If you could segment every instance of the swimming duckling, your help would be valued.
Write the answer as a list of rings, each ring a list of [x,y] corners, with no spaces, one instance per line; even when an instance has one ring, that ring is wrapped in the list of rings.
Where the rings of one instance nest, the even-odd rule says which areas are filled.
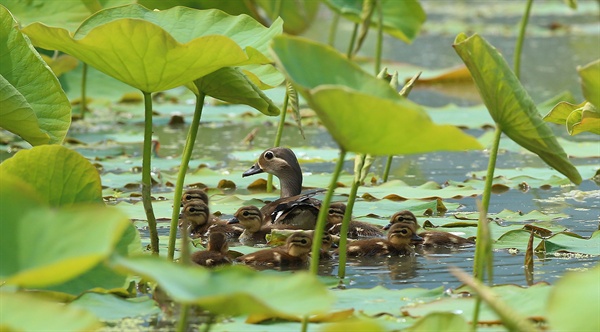
[[[398,224],[394,224],[389,230],[387,240],[383,239],[371,239],[359,240],[349,243],[347,249],[347,256],[376,256],[389,255],[393,256],[408,255],[414,254],[414,251],[411,245],[411,242],[423,241],[415,232],[415,225],[400,223]]]
[[[262,214],[256,206],[243,206],[234,213],[234,218],[228,221],[228,224],[236,224],[238,223],[243,226],[244,230],[239,237],[240,242],[245,245],[253,245],[259,243],[266,243],[266,235],[270,233],[272,228],[271,225],[263,225]]]
[[[287,148],[276,147],[265,150],[260,156],[258,160],[252,167],[242,174],[243,177],[266,172],[278,177],[280,181],[280,198],[267,204],[261,208],[264,223],[284,224],[307,230],[314,229],[321,204],[319,200],[312,198],[314,193],[301,195],[303,177],[297,158],[293,151]]]
[[[228,247],[226,235],[222,233],[213,232],[209,235],[208,242],[206,250],[194,252],[191,256],[191,260],[195,263],[202,266],[208,267],[212,267],[222,265],[227,265],[231,264],[231,260],[227,255],[228,251]]]
[[[305,267],[308,262],[309,253],[311,252],[312,240],[310,235],[301,231],[290,235],[286,241],[285,247],[278,247],[269,249],[265,249],[249,254],[241,256],[236,258],[236,261],[252,266],[259,266],[272,268],[273,267],[292,267],[296,268]]]
[[[187,227],[192,238],[196,238],[200,237],[205,234],[211,224],[209,221],[209,209],[207,204],[200,200],[195,200],[185,204],[180,215],[180,219],[179,226],[181,229],[187,222]]]
[[[207,193],[204,189],[199,189],[193,188],[195,189],[189,189],[184,192],[181,199],[181,205],[182,207],[187,203],[194,200],[198,200],[203,201],[207,206],[209,203],[209,199]]]
[[[347,238],[356,239],[378,237],[384,237],[385,233],[380,227],[366,222],[351,220],[349,223]],[[328,212],[326,230],[330,234],[339,236],[341,230],[342,222],[346,209],[346,204],[339,202],[330,203],[330,207]]]
[[[437,231],[424,231],[417,234],[424,240],[421,243],[425,246],[459,247],[472,245],[475,243],[473,240],[464,238],[447,232]],[[407,210],[406,210],[395,213],[390,219],[390,223],[383,228],[386,229],[397,223],[402,223],[415,225],[418,229],[419,226],[416,218],[413,213]]]

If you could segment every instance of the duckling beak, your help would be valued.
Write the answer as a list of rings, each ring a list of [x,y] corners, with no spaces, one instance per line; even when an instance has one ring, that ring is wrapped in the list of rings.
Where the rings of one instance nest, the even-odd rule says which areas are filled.
[[[383,227],[383,230],[388,230],[392,225],[392,223],[388,223],[387,225]]]
[[[413,234],[412,238],[411,236],[411,242],[414,243],[421,243],[425,240],[422,237],[416,234]]]
[[[235,224],[239,223],[239,219],[235,217],[231,218],[227,223],[228,224]]]
[[[242,176],[243,177],[254,175],[257,174],[262,173],[265,171],[257,164],[259,163],[255,163],[252,167],[243,173]]]

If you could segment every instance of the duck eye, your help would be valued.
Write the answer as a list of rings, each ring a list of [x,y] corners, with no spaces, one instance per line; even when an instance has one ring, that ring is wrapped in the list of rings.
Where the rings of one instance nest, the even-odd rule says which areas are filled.
[[[243,216],[248,216],[249,214],[249,212],[247,211],[243,211],[242,215],[243,213]]]
[[[335,210],[333,209],[329,209],[328,213],[330,214],[334,214],[335,212]]]
[[[407,234],[408,232],[408,230],[403,228],[401,231],[402,234]]]
[[[187,200],[191,200],[192,198],[192,196],[190,195],[186,195],[185,198]]]
[[[198,210],[192,207],[192,208],[189,209],[190,212],[194,212],[198,211]]]
[[[266,151],[264,155],[267,160],[271,160],[274,156],[273,152],[269,151]]]
[[[301,242],[303,244],[307,244],[308,241],[306,239],[302,239]]]

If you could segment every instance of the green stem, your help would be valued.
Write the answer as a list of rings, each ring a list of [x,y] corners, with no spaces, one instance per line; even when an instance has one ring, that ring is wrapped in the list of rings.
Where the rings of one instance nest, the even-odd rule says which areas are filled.
[[[354,182],[353,182],[347,203],[345,214],[343,219],[341,228],[340,232],[339,249],[339,253],[338,276],[340,280],[345,278],[345,272],[347,253],[346,249],[347,247],[347,237],[349,226],[351,220],[352,212],[356,197],[359,186],[360,188],[362,174],[359,172],[355,174]],[[366,158],[366,154],[360,155],[359,165],[355,166],[355,170],[362,170]]]
[[[525,36],[526,26],[527,28],[528,20],[530,15],[530,11],[534,0],[527,0],[525,11],[520,23],[519,34],[516,43],[515,47],[514,60],[514,72],[517,78],[520,78],[520,67],[522,48]]]
[[[274,147],[280,146],[284,126],[286,117],[289,100],[289,94],[286,88],[286,93],[283,102],[283,104],[280,115],[280,119],[275,138]],[[272,192],[273,175],[268,173],[267,182],[267,192]]]
[[[488,222],[487,217],[495,168],[502,129],[500,125],[496,122],[496,127],[489,159],[483,194],[482,198],[481,209],[478,228],[473,270],[474,278],[483,281],[486,262],[488,266],[488,281],[491,286],[493,278],[491,272],[492,266],[492,252],[487,240],[485,239],[484,228],[482,224]],[[477,325],[481,302],[479,296],[476,301],[475,308],[473,315],[473,330],[475,330]]]
[[[387,158],[383,176],[383,182],[387,182],[388,180],[389,174],[391,167],[393,156],[394,155],[389,155]]]
[[[353,50],[355,45],[356,39],[358,32],[359,25],[357,22],[354,26],[353,31],[348,49],[346,54],[349,61],[352,58],[353,54]]]
[[[376,4],[378,16],[378,22],[377,37],[375,55],[375,75],[377,75],[381,70],[382,55],[383,41],[383,13],[382,8],[381,1],[376,1]]]
[[[144,139],[143,144],[142,180],[142,199],[148,224],[150,236],[151,248],[152,253],[158,255],[159,251],[159,242],[157,230],[156,220],[153,209],[151,199],[151,190],[152,186],[151,171],[152,143],[152,102],[151,93],[147,92],[142,92],[144,96],[145,114]]]
[[[87,63],[83,63],[82,70],[81,92],[81,100],[80,104],[81,108],[81,119],[84,119],[85,114],[87,107],[86,89],[87,81],[87,77],[88,67]]]
[[[187,329],[187,325],[189,309],[190,304],[181,304],[181,309],[177,325],[176,331],[179,332],[185,332]]]
[[[311,275],[317,275],[318,271],[320,251],[327,216],[332,196],[337,184],[337,181],[342,170],[346,154],[345,150],[341,149],[338,161],[334,170],[328,190],[322,202],[314,232],[310,268]]]
[[[168,250],[168,259],[172,260],[174,256],[176,237],[178,228],[178,224],[183,187],[185,177],[191,157],[194,145],[197,135],[204,104],[205,94],[201,92],[196,97],[196,102],[195,111],[188,132],[180,166],[174,192],[172,218],[170,228]]]
[[[339,22],[340,15],[338,13],[334,13],[330,27],[330,29],[328,39],[328,45],[334,47],[335,37],[337,33],[337,29]]]

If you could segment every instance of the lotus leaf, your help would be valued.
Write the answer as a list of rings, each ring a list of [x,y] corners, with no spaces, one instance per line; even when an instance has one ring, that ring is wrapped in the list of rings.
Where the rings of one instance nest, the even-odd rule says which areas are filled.
[[[317,113],[334,138],[341,147],[348,151],[378,155],[417,153],[444,150],[454,151],[480,148],[479,144],[471,137],[452,126],[440,126],[433,124],[427,115],[420,106],[401,97],[386,82],[366,73],[357,65],[350,62],[332,48],[310,41],[295,37],[282,36],[274,38],[272,47],[280,66],[309,104]],[[415,134],[419,139],[413,139]],[[303,57],[296,56],[303,53]]]
[[[3,63],[0,67],[0,127],[19,135],[33,145],[62,143],[70,125],[71,106],[58,80],[39,55],[33,48],[27,38],[17,29],[17,24],[6,7],[0,6],[0,54],[3,54]]]
[[[0,293],[0,316],[2,319],[0,326],[2,330],[13,331],[75,331],[94,330],[99,329],[102,325],[96,316],[85,310],[61,303],[52,302],[39,296],[23,293],[9,293],[4,291]],[[32,319],[32,313],[35,313],[35,319]]]
[[[432,312],[423,317],[410,327],[405,330],[408,331],[467,331],[470,327],[461,315],[450,312]]]
[[[102,203],[101,184],[99,174],[92,164],[78,153],[61,146],[44,145],[17,152],[13,157],[0,164],[0,178],[11,177],[17,177],[32,185],[47,203],[53,206],[62,206],[80,202],[93,203]]]
[[[588,102],[590,102],[596,109],[600,108],[600,60],[598,60],[577,69],[582,81],[582,88],[584,96]]]
[[[417,0],[404,0],[402,1],[381,1],[383,16],[383,28],[385,32],[405,42],[410,43],[416,36],[427,16]],[[324,2],[331,8],[345,17],[357,23],[361,21],[361,16],[363,1],[359,0],[328,0]],[[377,27],[378,21],[372,18],[371,25]]]
[[[69,307],[76,307],[81,308],[93,313],[98,317],[105,321],[121,319],[128,317],[144,316],[161,312],[155,302],[147,297],[141,297],[126,299],[119,298],[111,294],[87,293],[70,303]]]
[[[535,153],[550,166],[558,170],[576,184],[581,183],[582,179],[576,168],[572,165],[563,149],[558,142],[551,130],[541,118],[532,99],[527,93],[500,53],[483,38],[476,34],[470,37],[460,33],[456,38],[453,46],[471,72],[486,106],[495,122],[507,136],[523,147]]]
[[[49,27],[39,23],[31,24],[23,29],[35,45],[43,48],[59,50],[68,53],[93,66],[103,72],[145,92],[152,92],[170,89],[187,83],[224,67],[252,64],[265,64],[270,61],[260,52],[266,48],[265,43],[281,31],[282,21],[277,19],[270,28],[265,28],[248,16],[232,17],[218,10],[196,10],[184,7],[177,7],[162,11],[152,11],[135,4],[102,10],[90,17],[72,34],[65,29]]]

